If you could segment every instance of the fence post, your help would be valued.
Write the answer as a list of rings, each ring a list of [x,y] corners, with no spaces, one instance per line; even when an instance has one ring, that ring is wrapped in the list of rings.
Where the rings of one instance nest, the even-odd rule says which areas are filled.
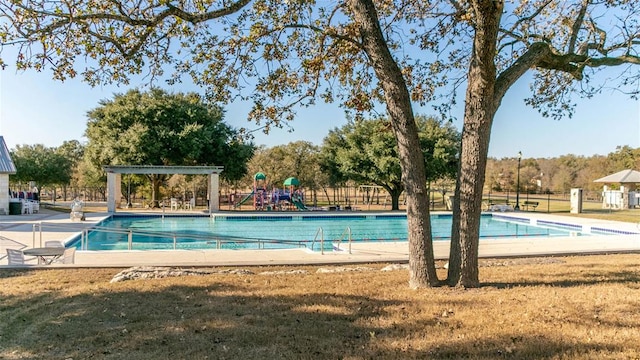
[[[547,193],[547,213],[550,213],[550,193]]]

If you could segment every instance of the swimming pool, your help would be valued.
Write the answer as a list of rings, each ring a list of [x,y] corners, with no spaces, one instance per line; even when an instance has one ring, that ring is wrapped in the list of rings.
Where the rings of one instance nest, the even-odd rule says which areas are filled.
[[[92,230],[75,239],[71,245],[88,250],[116,250],[185,249],[277,249],[303,247],[314,250],[320,250],[320,239],[324,239],[324,250],[331,250],[333,241],[347,241],[350,235],[353,242],[380,242],[407,241],[407,223],[405,214],[311,215],[289,215],[275,214],[266,216],[254,215],[178,216],[146,215],[142,216],[114,215],[100,223]],[[487,239],[533,237],[550,237],[583,236],[593,234],[608,234],[607,229],[589,229],[585,232],[580,225],[543,221],[533,221],[527,218],[508,217],[495,214],[483,214],[481,218],[480,238]],[[451,214],[440,214],[431,216],[432,232],[434,241],[449,240],[452,218]]]

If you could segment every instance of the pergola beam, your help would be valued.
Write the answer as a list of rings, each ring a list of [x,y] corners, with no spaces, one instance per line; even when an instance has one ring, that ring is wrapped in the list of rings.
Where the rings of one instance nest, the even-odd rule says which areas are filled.
[[[225,168],[221,166],[161,166],[139,165],[109,165],[102,168],[108,173],[131,174],[190,174],[188,175],[197,174],[220,174]]]

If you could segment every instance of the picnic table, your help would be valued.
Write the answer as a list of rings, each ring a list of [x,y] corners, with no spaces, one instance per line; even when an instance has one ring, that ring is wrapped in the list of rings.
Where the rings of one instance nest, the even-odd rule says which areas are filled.
[[[45,264],[49,265],[54,261],[64,255],[65,247],[42,247],[40,248],[33,248],[22,251],[25,255],[36,256],[39,264]]]

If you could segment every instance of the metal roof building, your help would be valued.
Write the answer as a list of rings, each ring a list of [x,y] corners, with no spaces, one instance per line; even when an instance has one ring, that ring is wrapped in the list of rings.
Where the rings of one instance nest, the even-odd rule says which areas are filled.
[[[8,213],[9,203],[9,174],[16,174],[16,168],[10,156],[9,151],[5,142],[3,136],[0,136],[0,214],[4,214]]]
[[[0,136],[0,174],[16,174],[16,168],[10,156],[9,151],[5,142],[3,136]]]

